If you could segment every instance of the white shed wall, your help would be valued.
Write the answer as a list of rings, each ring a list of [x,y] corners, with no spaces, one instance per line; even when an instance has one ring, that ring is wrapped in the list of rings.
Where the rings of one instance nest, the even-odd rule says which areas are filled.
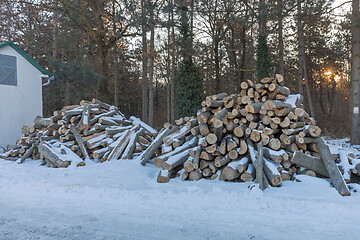
[[[32,125],[34,118],[38,115],[42,115],[42,87],[41,72],[32,65],[10,46],[7,46],[0,48],[0,54],[15,56],[17,59],[17,86],[0,85],[0,146],[14,145],[22,133],[22,126],[25,124]]]

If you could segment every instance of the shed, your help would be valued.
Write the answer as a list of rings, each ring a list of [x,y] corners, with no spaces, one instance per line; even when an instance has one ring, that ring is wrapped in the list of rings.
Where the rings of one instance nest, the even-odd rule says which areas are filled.
[[[31,125],[34,119],[38,115],[42,115],[42,78],[49,78],[49,73],[30,57],[25,52],[12,42],[8,42],[0,43],[0,146],[14,145],[16,141],[21,135],[22,131],[22,127],[24,124]]]

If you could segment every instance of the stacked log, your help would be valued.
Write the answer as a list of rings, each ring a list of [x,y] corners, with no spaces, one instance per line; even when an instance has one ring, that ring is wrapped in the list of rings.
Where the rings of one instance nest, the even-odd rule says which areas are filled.
[[[27,158],[36,159],[42,159],[44,163],[51,167],[66,167],[70,165],[74,165],[84,166],[86,161],[90,159],[94,161],[101,162],[118,159],[131,159],[139,155],[151,145],[153,139],[157,133],[154,129],[135,117],[126,118],[117,107],[106,104],[94,98],[92,101],[81,101],[79,105],[64,106],[61,110],[55,112],[50,118],[36,117],[32,126],[24,126],[22,136],[17,140],[17,144],[8,151],[0,155],[2,159],[17,161],[20,163],[24,162]],[[84,162],[80,163],[79,159]]]
[[[284,86],[284,78],[277,73],[275,76],[262,79],[259,84],[249,80],[241,83],[241,92],[237,94],[230,94],[222,93],[207,97],[202,103],[202,107],[198,112],[196,118],[182,118],[176,121],[179,130],[171,135],[175,137],[166,139],[160,147],[163,151],[153,160],[157,166],[164,168],[159,175],[162,180],[166,170],[166,160],[160,164],[156,160],[170,155],[177,156],[179,161],[183,163],[183,169],[182,178],[186,180],[198,180],[203,178],[211,180],[216,179],[239,182],[256,180],[263,185],[280,186],[282,181],[295,179],[296,175],[303,174],[320,177],[329,177],[327,168],[316,169],[309,165],[303,165],[295,160],[299,153],[312,158],[320,158],[324,155],[319,147],[321,130],[316,124],[315,120],[304,111],[301,95],[291,95],[289,89]],[[187,145],[180,151],[173,145],[174,139],[180,142],[182,146]],[[353,172],[357,169],[353,164],[351,167],[347,166],[346,171]],[[193,145],[194,139],[198,139],[197,147]],[[332,163],[339,155],[332,155]],[[177,175],[172,172],[168,177]],[[181,151],[189,151],[183,155]],[[182,138],[176,138],[178,134]],[[176,162],[174,158],[170,160]]]

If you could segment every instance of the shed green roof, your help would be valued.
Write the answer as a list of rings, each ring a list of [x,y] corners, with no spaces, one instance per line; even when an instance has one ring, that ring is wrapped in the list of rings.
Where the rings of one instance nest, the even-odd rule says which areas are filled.
[[[43,68],[34,60],[28,55],[19,47],[11,41],[7,41],[9,42],[0,43],[0,48],[7,46],[9,46],[13,48],[15,50],[22,56],[31,64],[43,74],[50,76],[51,74]]]

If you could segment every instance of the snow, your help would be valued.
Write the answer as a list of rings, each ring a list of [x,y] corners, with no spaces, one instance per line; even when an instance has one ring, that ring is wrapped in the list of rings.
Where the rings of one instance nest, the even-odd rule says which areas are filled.
[[[101,164],[89,162],[85,167],[56,169],[40,166],[41,161],[27,160],[22,164],[0,160],[0,239],[44,239],[48,240],[69,239],[180,239],[284,239],[320,239],[358,239],[360,229],[356,224],[360,219],[360,186],[356,184],[349,184],[353,188],[351,197],[341,197],[327,180],[301,175],[296,177],[302,182],[285,181],[280,188],[270,188],[262,192],[255,187],[249,190],[254,183],[233,183],[216,180],[211,181],[203,179],[196,182],[183,181],[179,178],[172,179],[169,183],[162,184],[155,182],[160,169],[152,165],[141,166],[138,161],[107,161]],[[358,151],[342,146],[356,155]]]
[[[285,100],[285,104],[286,103],[290,104],[293,108],[297,108],[296,103],[297,100],[301,98],[301,94],[291,94],[293,95],[289,95]]]

